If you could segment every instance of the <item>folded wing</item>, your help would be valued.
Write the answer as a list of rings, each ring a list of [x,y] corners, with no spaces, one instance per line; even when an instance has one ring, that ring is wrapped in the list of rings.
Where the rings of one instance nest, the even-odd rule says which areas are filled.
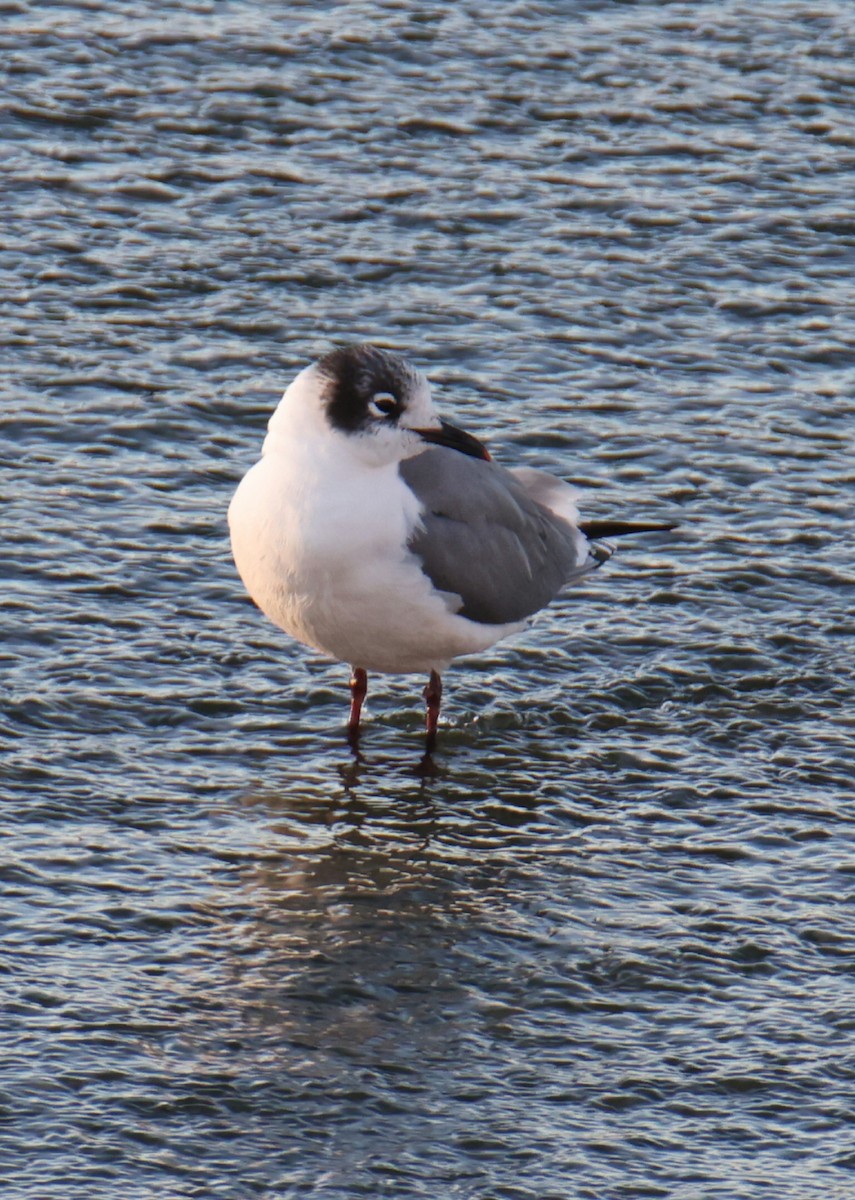
[[[408,544],[436,589],[460,596],[460,615],[485,624],[505,624],[525,619],[549,603],[569,581],[596,567],[604,555],[592,554],[586,538],[568,518],[572,515],[572,491],[556,479],[555,488],[564,488],[570,500],[560,506],[561,516],[546,506],[544,484],[537,500],[532,494],[532,482],[500,466],[441,446],[433,446],[400,464],[400,474],[424,509],[421,523]]]

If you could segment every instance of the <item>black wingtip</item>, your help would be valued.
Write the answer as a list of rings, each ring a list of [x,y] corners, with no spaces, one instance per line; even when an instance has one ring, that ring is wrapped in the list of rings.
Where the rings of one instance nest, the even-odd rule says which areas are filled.
[[[591,541],[619,537],[627,535],[654,532],[665,532],[673,530],[680,526],[676,523],[642,522],[597,520],[580,523],[579,530]]]

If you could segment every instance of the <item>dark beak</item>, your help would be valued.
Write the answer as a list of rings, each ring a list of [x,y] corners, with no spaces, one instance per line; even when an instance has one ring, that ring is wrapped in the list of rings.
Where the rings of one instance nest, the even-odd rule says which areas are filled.
[[[412,430],[426,442],[447,447],[472,457],[491,462],[491,457],[485,446],[473,436],[442,420],[438,428],[419,428]]]

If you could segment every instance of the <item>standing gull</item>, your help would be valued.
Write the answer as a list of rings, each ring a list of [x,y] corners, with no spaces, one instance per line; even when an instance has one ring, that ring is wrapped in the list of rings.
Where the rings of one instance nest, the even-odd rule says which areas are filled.
[[[232,546],[237,569],[252,599],[273,622],[298,640],[352,666],[349,736],[356,745],[368,673],[426,673],[426,754],[433,753],[442,692],[441,674],[455,658],[481,651],[521,629],[570,582],[590,572],[611,556],[612,548],[598,540],[632,533],[672,529],[673,525],[606,521],[579,523],[573,488],[551,475],[528,468],[507,469],[494,462],[481,442],[437,416],[426,377],[398,355],[367,344],[337,349],[302,371],[287,389],[270,420],[261,458],[241,481],[228,511]]]

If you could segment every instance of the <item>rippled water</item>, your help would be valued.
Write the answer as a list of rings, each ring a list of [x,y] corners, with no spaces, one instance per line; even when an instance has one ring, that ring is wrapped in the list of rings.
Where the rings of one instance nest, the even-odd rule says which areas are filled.
[[[407,1196],[500,1200],[636,1197],[846,1198],[855,1186],[853,922],[853,586],[855,9],[843,0],[492,3],[41,3],[7,0],[0,7],[2,57],[3,490],[3,881],[2,1185],[6,1200]],[[295,371],[333,343],[365,338],[405,352],[430,373],[446,413],[484,435],[499,460],[551,468],[586,488],[585,515],[680,516],[680,534],[625,543],[607,568],[550,609],[528,635],[450,672],[437,777],[418,779],[421,679],[375,681],[360,767],[343,742],[347,672],[288,642],[248,604],[229,558],[224,516],[233,485],[256,456],[271,405]]]

